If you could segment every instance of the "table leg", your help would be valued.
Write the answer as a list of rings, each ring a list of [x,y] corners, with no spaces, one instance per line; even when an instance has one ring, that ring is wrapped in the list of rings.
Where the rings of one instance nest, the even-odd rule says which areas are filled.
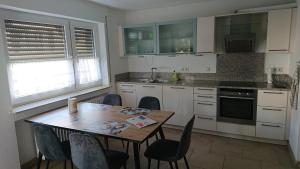
[[[134,157],[135,165],[135,169],[140,169],[140,163],[139,148],[139,144],[137,143],[133,143]]]
[[[161,139],[165,139],[165,135],[164,135],[162,127],[159,128],[159,133],[161,137]]]

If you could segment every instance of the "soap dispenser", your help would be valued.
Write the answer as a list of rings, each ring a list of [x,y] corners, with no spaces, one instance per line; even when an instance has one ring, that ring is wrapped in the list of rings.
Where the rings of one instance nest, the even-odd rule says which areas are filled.
[[[178,75],[175,70],[174,70],[171,76],[170,80],[173,82],[175,82],[179,80]]]

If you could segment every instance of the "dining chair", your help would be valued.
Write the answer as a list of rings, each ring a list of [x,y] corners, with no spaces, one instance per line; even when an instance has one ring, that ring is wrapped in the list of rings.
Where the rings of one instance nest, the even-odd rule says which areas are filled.
[[[195,117],[194,115],[191,120],[186,125],[179,141],[164,139],[159,140],[150,145],[146,150],[144,154],[148,159],[148,169],[150,169],[151,165],[151,159],[154,159],[158,161],[157,165],[158,167],[157,168],[159,169],[160,163],[160,161],[165,161],[169,162],[171,169],[173,169],[173,163],[175,163],[175,168],[178,169],[178,165],[177,161],[183,158],[186,165],[186,168],[189,169],[188,160],[187,162],[186,154],[188,151],[190,144],[191,140],[191,136]]]
[[[36,144],[39,152],[38,153],[37,165],[37,169],[40,169],[42,158],[44,156],[47,162],[46,164],[46,168],[48,169],[50,164],[50,161],[64,161],[64,169],[66,169],[67,165],[67,160],[71,160],[72,169],[73,165],[71,157],[70,145],[68,141],[62,142],[60,141],[55,133],[52,129],[52,128],[46,126],[40,125],[35,124],[34,126],[33,124],[33,129],[35,137]]]
[[[126,153],[110,150],[104,150],[100,142],[94,137],[90,135],[86,134],[73,133],[69,137],[71,148],[71,153],[74,163],[75,166],[79,169],[119,169],[123,166],[124,169],[126,169],[126,164],[129,157]]]
[[[139,103],[138,108],[143,108],[153,110],[160,110],[160,102],[158,98],[150,96],[146,96],[142,98],[141,99]],[[154,134],[149,137],[150,139],[151,137],[156,136],[156,140],[160,139],[159,138],[157,133]],[[149,145],[149,139],[147,139],[146,142],[147,148]],[[162,130],[161,128],[158,130]]]
[[[120,95],[116,94],[109,94],[105,96],[103,102],[103,104],[105,104],[113,106],[122,106],[122,100]]]
[[[102,103],[107,105],[116,106],[122,106],[122,100],[120,95],[116,94],[109,94],[105,96],[104,97],[103,101]],[[109,144],[108,137],[105,137],[104,139],[106,147],[106,149],[109,149]],[[123,149],[125,146],[125,144],[123,140],[121,140],[122,141]],[[127,148],[126,149],[127,151]]]

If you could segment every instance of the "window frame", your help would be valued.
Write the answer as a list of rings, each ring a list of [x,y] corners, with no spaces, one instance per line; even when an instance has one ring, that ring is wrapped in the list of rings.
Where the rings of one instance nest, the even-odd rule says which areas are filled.
[[[101,75],[102,73],[101,64],[100,47],[101,49],[99,38],[100,40],[100,36],[98,30],[98,25],[94,23],[90,23],[78,21],[71,21],[69,25],[70,25],[70,31],[72,48],[71,52],[74,59],[73,61],[75,77],[75,88],[80,89],[85,89],[97,86],[102,84],[102,78],[98,81],[86,84],[79,84],[79,80],[78,78],[79,76],[77,71],[78,65],[78,60],[75,44],[76,46],[75,37],[75,27],[76,27],[94,30],[93,31],[94,42],[95,52],[95,58],[98,58],[99,62],[99,68]]]
[[[0,9],[0,32],[2,36],[1,40],[3,44],[3,49],[4,59],[6,63],[6,68],[8,77],[8,81],[10,90],[11,99],[13,106],[18,106],[27,104],[59,96],[99,86],[103,86],[103,82],[101,77],[101,80],[94,83],[89,83],[85,85],[78,85],[78,77],[76,73],[76,67],[75,59],[73,54],[74,50],[72,46],[73,42],[71,25],[74,25],[78,27],[83,27],[92,28],[95,33],[94,38],[95,48],[95,52],[99,60],[99,69],[102,77],[103,77],[102,66],[101,62],[102,58],[100,48],[100,39],[99,27],[98,23],[78,21],[73,19],[69,19],[51,16],[40,14],[36,14],[19,11],[16,11],[4,9]],[[65,38],[66,58],[64,59],[71,61],[73,66],[73,73],[74,83],[72,86],[52,91],[45,92],[18,98],[13,97],[12,83],[11,74],[9,67],[10,61],[8,53],[8,45],[6,39],[6,35],[5,20],[12,20],[28,22],[33,22],[47,24],[61,25],[64,26],[65,34]],[[106,29],[104,34],[107,34]],[[109,72],[109,70],[106,71]]]

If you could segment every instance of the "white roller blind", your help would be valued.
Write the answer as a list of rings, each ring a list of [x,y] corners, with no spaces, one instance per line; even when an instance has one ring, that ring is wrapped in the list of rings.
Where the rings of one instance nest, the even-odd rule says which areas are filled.
[[[75,53],[78,60],[77,67],[77,71],[78,75],[79,85],[81,85],[98,82],[101,78],[99,59],[96,54],[95,45],[94,31],[93,29],[77,27],[74,27],[75,50],[74,54]]]
[[[65,58],[66,54],[65,37],[65,33],[64,26],[60,25],[54,25],[38,23],[33,23],[20,21],[10,20],[5,20],[6,33],[6,37],[9,57],[10,60],[38,59],[61,58]]]
[[[73,65],[73,61],[67,58],[65,31],[65,26],[61,25],[49,24],[11,20],[5,20],[5,28],[9,63],[9,70],[12,95],[14,99],[33,97],[37,97],[55,92],[62,91],[75,85]]]

